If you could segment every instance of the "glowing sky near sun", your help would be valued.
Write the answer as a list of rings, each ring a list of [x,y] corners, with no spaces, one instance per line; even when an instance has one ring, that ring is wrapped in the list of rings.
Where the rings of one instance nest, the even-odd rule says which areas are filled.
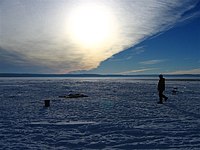
[[[107,9],[103,7],[96,4],[84,4],[74,9],[69,15],[68,21],[67,24],[68,28],[68,32],[70,33],[72,38],[78,42],[78,44],[82,45],[84,47],[90,47],[94,46],[93,48],[95,49],[99,47],[103,44],[104,45],[110,38],[114,38],[113,34],[117,31],[116,26],[112,23],[116,21],[114,21],[114,17],[107,7]]]
[[[28,0],[2,0],[0,3],[0,37],[1,59],[7,62],[9,59],[9,64],[14,64],[19,67],[31,68],[32,67],[40,68],[37,72],[62,73],[79,70],[87,70],[98,67],[100,63],[117,53],[135,45],[145,39],[151,36],[164,31],[172,27],[177,23],[184,19],[183,14],[187,11],[193,8],[196,4],[197,0],[175,0],[171,1],[161,0],[73,0]]]

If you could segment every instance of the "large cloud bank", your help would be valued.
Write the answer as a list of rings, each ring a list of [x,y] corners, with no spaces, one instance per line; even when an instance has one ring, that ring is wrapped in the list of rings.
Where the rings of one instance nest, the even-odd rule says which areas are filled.
[[[43,72],[58,73],[65,73],[77,70],[88,70],[97,67],[101,62],[115,54],[128,48],[153,35],[163,32],[173,26],[179,21],[184,19],[184,14],[195,6],[197,2],[196,0],[114,0],[78,0],[74,1],[68,0],[28,0],[30,1],[24,0],[2,0],[0,3],[0,55],[1,61],[20,67],[24,67],[34,66],[40,68],[49,68]],[[77,7],[87,4],[88,3],[95,3],[106,8],[113,17],[113,27],[115,28],[112,39],[102,46],[102,44],[95,48],[99,50],[94,50],[94,47],[81,47],[77,42],[70,39],[69,32],[66,27],[68,26],[67,21],[70,12]]]

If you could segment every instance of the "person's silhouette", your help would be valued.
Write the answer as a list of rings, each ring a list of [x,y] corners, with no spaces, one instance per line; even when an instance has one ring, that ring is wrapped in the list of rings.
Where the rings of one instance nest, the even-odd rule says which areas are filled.
[[[160,78],[158,84],[157,89],[159,93],[159,102],[158,103],[162,104],[163,103],[163,99],[164,97],[165,101],[169,98],[167,97],[162,93],[165,91],[165,77],[164,79],[162,74],[160,74],[159,77]]]

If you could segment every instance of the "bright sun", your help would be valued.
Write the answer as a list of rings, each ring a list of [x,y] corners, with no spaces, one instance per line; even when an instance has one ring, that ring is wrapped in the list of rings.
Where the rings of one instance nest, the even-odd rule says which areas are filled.
[[[75,9],[70,13],[68,25],[70,32],[72,38],[77,41],[84,46],[88,46],[89,47],[93,46],[97,46],[103,43],[107,40],[112,36],[113,28],[113,22],[111,14],[105,7],[102,7],[97,5],[93,5],[89,4],[91,5],[86,5],[80,6]]]

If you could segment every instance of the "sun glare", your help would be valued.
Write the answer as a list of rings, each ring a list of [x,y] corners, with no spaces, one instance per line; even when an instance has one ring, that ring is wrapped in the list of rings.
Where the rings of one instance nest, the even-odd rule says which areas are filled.
[[[113,22],[111,14],[106,8],[96,5],[84,5],[78,7],[71,12],[69,17],[68,28],[72,38],[80,43],[81,45],[86,46],[97,46],[103,43],[107,40],[112,36],[113,28]]]

